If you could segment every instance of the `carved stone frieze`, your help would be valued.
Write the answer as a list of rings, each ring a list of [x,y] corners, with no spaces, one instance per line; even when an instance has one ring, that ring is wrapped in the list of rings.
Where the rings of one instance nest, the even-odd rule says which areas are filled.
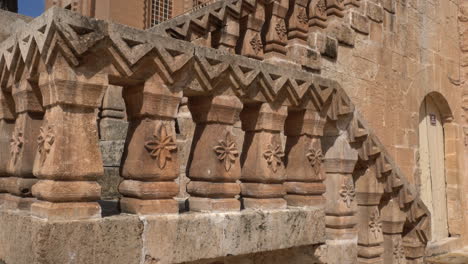
[[[21,126],[20,128],[18,125],[15,129],[14,133],[10,141],[10,147],[11,161],[14,165],[15,164],[23,146],[24,142],[23,134]]]
[[[379,210],[376,208],[375,208],[370,217],[369,226],[370,232],[375,236],[373,237],[377,239],[379,235],[382,231],[382,222],[381,222]]]
[[[401,241],[397,241],[394,246],[393,251],[394,259],[396,262],[396,264],[401,264],[406,263],[405,260],[405,250]]]
[[[55,135],[53,126],[49,125],[45,125],[40,128],[40,133],[37,139],[38,146],[38,150],[40,157],[41,163],[43,164],[54,143],[55,139]]]
[[[344,183],[343,184],[339,193],[342,200],[346,205],[349,208],[351,208],[351,205],[354,200],[356,196],[355,187],[354,189],[354,184],[351,178]]]
[[[250,40],[249,44],[251,45],[252,49],[255,53],[257,56],[263,49],[263,44],[260,37],[260,34],[255,34],[255,36]]]
[[[308,17],[305,9],[303,7],[297,16],[298,21],[303,24],[307,25],[308,23]]]
[[[280,19],[278,23],[275,26],[275,30],[280,40],[286,40],[287,36],[287,30],[285,22],[283,19]]]
[[[319,174],[322,164],[323,160],[324,160],[324,156],[321,149],[317,148],[318,149],[310,148],[307,154],[306,155],[308,159],[310,164],[313,168],[316,174]]]
[[[267,162],[269,167],[272,171],[276,173],[278,169],[283,163],[282,159],[285,155],[285,154],[282,149],[282,146],[276,142],[273,141],[271,144],[268,144],[266,150],[263,155]]]

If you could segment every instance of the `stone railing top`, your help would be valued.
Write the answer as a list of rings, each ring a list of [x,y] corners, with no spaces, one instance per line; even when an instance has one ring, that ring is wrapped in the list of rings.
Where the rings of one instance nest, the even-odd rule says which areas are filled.
[[[46,65],[52,65],[59,54],[64,57],[72,68],[87,63],[83,58],[92,51],[110,64],[102,67],[114,67],[108,73],[124,79],[142,80],[140,63],[146,59],[151,59],[158,67],[158,73],[168,86],[183,90],[186,95],[206,95],[219,93],[219,87],[227,88],[226,93],[234,94],[246,102],[255,101],[304,108],[314,108],[318,111],[327,111],[329,119],[336,120],[342,115],[354,114],[348,130],[350,142],[363,142],[359,150],[360,160],[367,160],[369,156],[376,157],[380,176],[386,179],[386,193],[397,193],[401,208],[408,210],[408,221],[414,224],[423,242],[427,242],[429,234],[427,224],[429,212],[419,198],[414,187],[410,185],[388,153],[383,145],[355,109],[354,105],[341,87],[338,82],[305,71],[278,66],[221,51],[158,35],[150,31],[143,31],[112,23],[84,17],[72,12],[58,8],[51,8],[41,16],[35,19],[0,44],[0,85],[3,90],[7,90],[22,76],[36,76],[39,60]],[[199,86],[186,85],[195,80],[199,81]],[[212,5],[222,5],[237,1],[218,2]],[[197,91],[192,87],[201,87]],[[178,83],[181,78],[185,83]]]

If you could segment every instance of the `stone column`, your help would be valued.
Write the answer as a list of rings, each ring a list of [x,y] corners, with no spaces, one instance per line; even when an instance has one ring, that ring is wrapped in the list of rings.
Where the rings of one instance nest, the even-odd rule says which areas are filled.
[[[261,33],[262,27],[265,21],[265,7],[264,0],[257,0],[254,13],[249,15],[247,21],[247,27],[243,43],[241,54],[248,57],[257,59],[262,60],[264,55],[264,47]]]
[[[402,238],[403,227],[406,220],[406,214],[400,209],[398,201],[394,200],[398,198],[391,197],[381,210],[382,214],[382,226],[384,242],[383,241],[384,248],[384,252],[383,256],[384,260],[383,264],[406,264],[405,250]]]
[[[285,58],[286,52],[287,52],[286,47],[288,39],[288,30],[285,19],[289,6],[289,0],[275,0],[271,2],[271,6],[270,6],[272,14],[269,24],[268,30],[266,36],[265,55],[265,59],[281,58]]]
[[[239,26],[240,15],[238,14],[233,14],[233,12],[228,12],[227,16],[226,17],[225,25],[221,30],[221,34],[219,42],[219,49],[223,49],[228,51],[233,54],[237,53],[236,52],[236,47],[239,36],[239,32],[240,24]]]
[[[314,206],[318,205],[323,206],[325,201],[323,195],[325,192],[325,185],[323,182],[325,178],[325,169],[323,165],[324,155],[322,151],[321,138],[325,122],[324,118],[317,112],[308,108],[307,110],[289,112],[285,127],[285,135],[288,136],[286,144],[287,162],[286,170],[287,180],[284,185],[287,193],[285,197],[288,206]]]
[[[71,69],[63,61],[56,64],[49,73],[41,73],[39,81],[39,85],[43,99],[43,105],[46,110],[45,117],[37,141],[37,151],[34,163],[33,174],[40,179],[33,187],[33,194],[39,201],[32,205],[31,210],[33,215],[50,220],[72,220],[96,218],[101,217],[101,208],[97,202],[100,198],[101,192],[97,179],[103,175],[103,167],[99,144],[97,126],[97,110],[101,102],[108,81],[106,74],[77,74],[75,69]]]
[[[320,70],[320,56],[318,52],[314,50],[307,44],[308,36],[308,28],[309,20],[307,12],[307,8],[308,0],[296,0],[295,5],[291,8],[293,8],[293,12],[290,18],[289,23],[288,43],[286,48],[287,50],[287,58],[300,66],[305,67],[310,70]]]
[[[195,97],[189,98],[189,107],[196,125],[194,140],[192,147],[189,171],[189,177],[191,181],[187,187],[187,191],[191,196],[189,200],[190,211],[236,211],[240,210],[240,203],[237,196],[240,194],[240,186],[236,181],[240,179],[241,174],[240,161],[240,153],[237,141],[232,131],[234,125],[239,119],[239,114],[242,109],[242,103],[236,96],[217,96],[213,98],[209,97]]]
[[[2,205],[7,197],[8,197],[7,190],[9,180],[7,171],[7,167],[9,162],[10,156],[10,142],[13,134],[15,123],[14,103],[12,98],[10,94],[0,89],[0,205]]]
[[[9,194],[7,207],[13,209],[30,209],[31,205],[35,200],[32,196],[32,186],[37,182],[37,178],[33,174],[33,167],[38,145],[37,140],[38,136],[42,133],[41,129],[44,113],[41,101],[39,88],[36,81],[24,79],[14,86],[12,92],[15,103],[17,117],[13,134],[10,143],[10,155],[6,173],[10,174],[8,189]]]
[[[257,105],[246,105],[241,115],[243,130],[246,132],[241,160],[243,164],[241,178],[242,182],[241,187],[242,199],[244,208],[266,209],[285,208],[287,204],[284,198],[285,190],[283,184],[286,179],[286,173],[283,161],[285,155],[283,148],[281,131],[283,130],[284,124],[287,114],[287,107],[274,107],[266,103]]]
[[[129,121],[129,128],[123,160],[122,175],[125,179],[119,186],[120,193],[124,196],[120,202],[122,212],[145,215],[164,213],[178,213],[178,202],[173,199],[179,192],[178,184],[174,180],[179,176],[179,167],[175,131],[175,119],[182,96],[182,92],[175,93],[158,80],[149,80],[145,84],[132,87],[126,87],[125,96]]]
[[[383,240],[381,216],[379,207],[380,201],[384,191],[383,181],[378,179],[376,169],[374,165],[367,168],[360,168],[356,170],[354,176],[356,179],[356,195],[358,206],[358,211],[357,215],[358,219],[358,263],[361,264],[376,263],[382,264],[383,260],[382,256],[383,250]]]
[[[357,152],[350,147],[345,134],[341,134],[338,138],[325,138],[325,145],[329,146],[325,156],[326,180],[325,179],[326,189],[326,226],[328,253],[328,259],[330,264],[340,264],[344,263],[349,264],[357,263],[357,227],[356,229],[357,220],[355,215],[357,210],[356,193],[352,175],[357,159]]]

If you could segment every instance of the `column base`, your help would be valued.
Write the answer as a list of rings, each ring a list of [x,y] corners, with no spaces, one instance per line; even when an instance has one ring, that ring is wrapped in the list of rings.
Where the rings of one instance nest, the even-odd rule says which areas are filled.
[[[278,209],[286,209],[287,207],[287,203],[285,199],[281,198],[258,199],[256,198],[243,198],[242,201],[243,207],[246,209],[259,209],[263,210]]]
[[[9,194],[2,194],[2,197],[0,198],[3,202],[4,203],[0,202],[2,204],[2,208],[9,210],[21,210],[30,211],[31,207],[34,202],[37,202],[37,199],[32,197],[21,197]]]
[[[295,207],[319,206],[325,206],[325,198],[321,195],[303,195],[287,194],[284,199],[286,200],[288,206]]]
[[[381,264],[385,263],[383,262],[383,258],[381,257],[369,259],[358,257],[357,264]]]
[[[148,200],[143,200],[134,198],[123,197],[120,201],[121,212],[140,215],[166,214],[174,214],[179,212],[179,205],[177,201],[173,199]]]
[[[205,198],[195,197],[191,197],[188,199],[189,203],[189,207],[190,211],[201,212],[219,212],[236,211],[240,211],[241,206],[239,200],[234,198],[218,199]]]
[[[31,214],[34,216],[52,221],[59,221],[66,220],[64,221],[75,220],[97,219],[101,218],[101,208],[97,202],[83,202],[61,203],[54,203],[43,201],[39,201],[32,204],[31,209]]]

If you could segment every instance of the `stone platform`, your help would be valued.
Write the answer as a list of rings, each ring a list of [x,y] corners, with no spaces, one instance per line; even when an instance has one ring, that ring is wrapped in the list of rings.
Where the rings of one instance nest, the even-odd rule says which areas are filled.
[[[304,254],[313,259],[313,245],[323,244],[325,240],[325,214],[323,208],[294,209],[263,211],[245,210],[241,212],[219,213],[189,213],[141,217],[123,214],[93,220],[66,222],[48,222],[19,211],[0,211],[0,261],[10,264],[51,263],[92,263],[135,264],[145,263],[149,264],[180,263],[233,256],[249,258],[249,254],[262,253],[262,259],[278,252],[287,257],[289,251],[308,251],[302,255],[293,254],[297,260],[290,263],[303,263]]]

